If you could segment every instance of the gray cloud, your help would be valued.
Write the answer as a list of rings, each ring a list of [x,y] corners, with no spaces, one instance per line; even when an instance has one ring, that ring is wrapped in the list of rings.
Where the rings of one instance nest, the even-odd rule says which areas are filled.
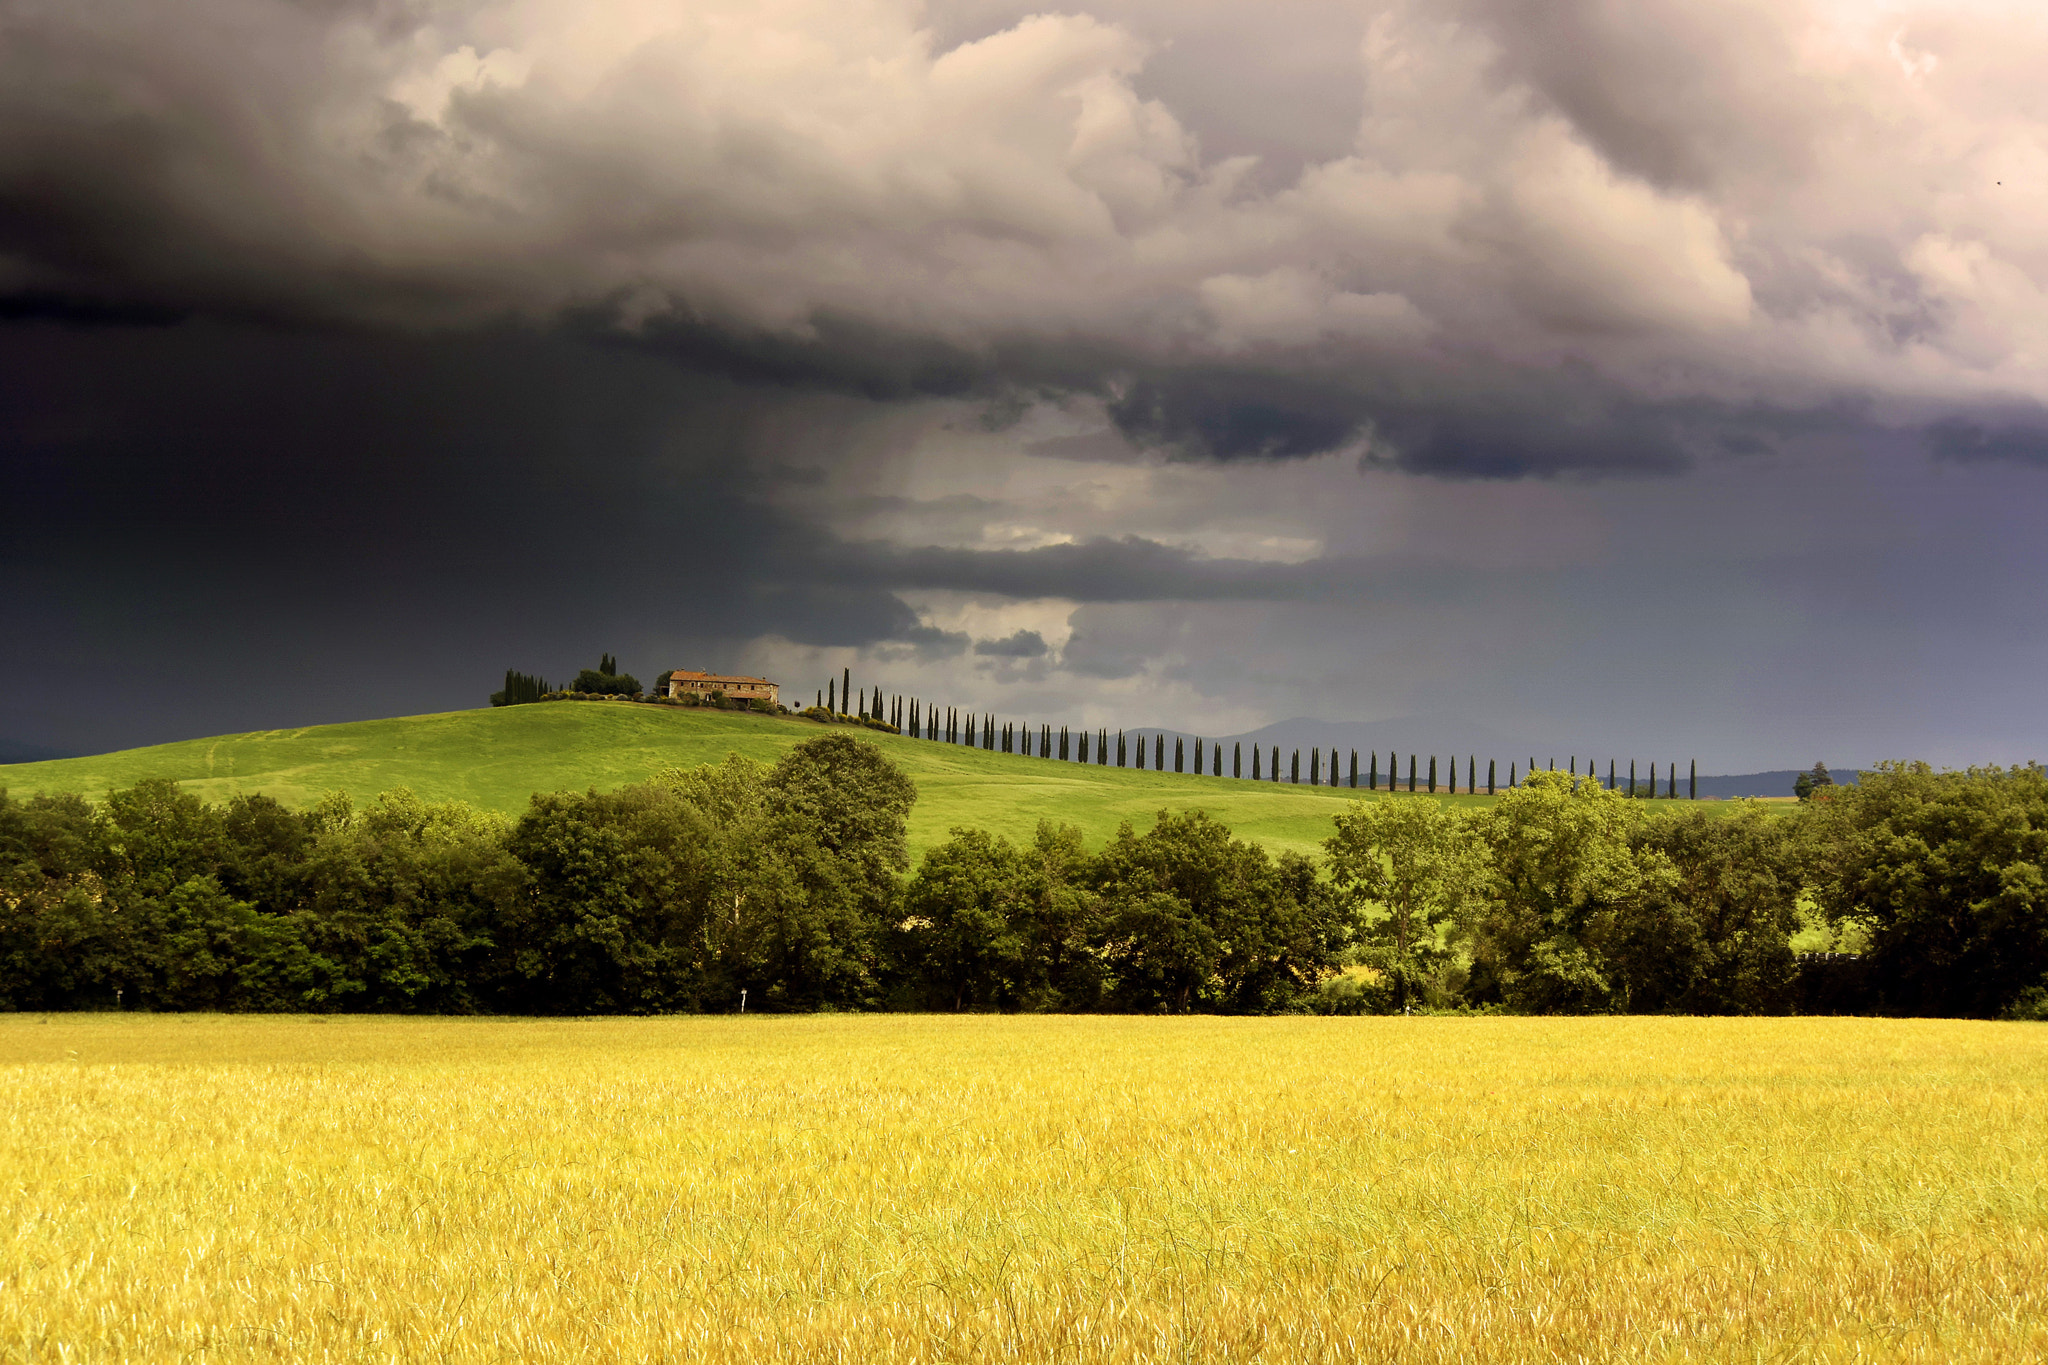
[[[118,0],[105,6],[15,5],[0,52],[0,311],[75,318],[210,317],[412,328],[518,321],[592,329],[705,374],[896,401],[946,394],[1014,404],[1020,391],[1099,393],[1127,433],[1199,457],[1300,458],[1378,432],[1401,467],[1464,477],[1679,469],[1689,448],[1668,416],[1705,403],[1819,408],[1887,388],[1969,409],[1989,366],[2003,391],[2048,400],[2033,338],[2038,208],[1995,182],[2028,134],[2007,116],[2033,69],[2030,33],[1989,12],[1965,26],[1935,8],[1842,24],[1813,9],[1661,0],[1637,7],[1474,0],[1454,8],[1391,0],[1357,11],[1114,0],[1095,14],[1049,15],[980,0],[923,10],[904,0],[850,10],[818,0],[737,0],[707,7],[482,0],[434,8],[207,0],[177,8]],[[1890,136],[1885,110],[1912,104],[1922,135]],[[1470,410],[1505,391],[1523,396],[1495,414]]]
[[[1939,459],[1967,461],[1986,460],[2013,461],[2039,465],[2048,464],[2048,421],[2037,416],[2033,422],[1989,425],[1961,418],[1947,418],[1930,425],[1925,433],[1928,446]]]
[[[974,653],[979,656],[1015,659],[1042,658],[1049,650],[1042,636],[1036,631],[1021,629],[1010,636],[999,639],[983,639],[975,642]]]
[[[818,679],[850,663],[985,705],[1170,709],[1127,717],[1224,733],[1294,710],[1384,713],[1442,700],[1530,733],[1529,710],[1673,742],[1707,724],[1790,744],[1804,728],[1953,734],[2010,701],[1996,679],[2038,677],[2035,569],[2048,382],[2048,205],[2031,173],[2042,38],[2026,7],[1647,4],[1112,0],[1064,15],[993,1],[828,0],[329,2],[0,3],[0,565],[0,674],[153,680],[135,704],[14,682],[4,723],[26,740],[104,743],[474,701],[479,670],[571,668],[605,648],[646,674],[692,661]],[[1958,680],[1955,657],[2000,661]]]

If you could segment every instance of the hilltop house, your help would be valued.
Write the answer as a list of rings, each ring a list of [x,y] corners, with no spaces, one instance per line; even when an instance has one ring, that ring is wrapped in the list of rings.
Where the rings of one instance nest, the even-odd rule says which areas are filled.
[[[673,699],[688,695],[708,698],[715,692],[722,692],[728,699],[745,701],[760,700],[775,703],[778,699],[778,685],[762,678],[731,675],[718,675],[689,670],[675,670],[669,676],[667,695]]]

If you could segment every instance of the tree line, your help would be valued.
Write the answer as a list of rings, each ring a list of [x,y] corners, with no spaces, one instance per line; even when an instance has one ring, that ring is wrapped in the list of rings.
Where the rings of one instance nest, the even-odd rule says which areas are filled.
[[[804,713],[824,718],[844,716],[914,738],[1057,761],[1162,771],[1168,770],[1167,735],[1117,732],[1036,725],[1003,720],[992,713],[939,705],[865,685],[856,694],[848,668],[817,691],[814,707]],[[1251,745],[1233,741],[1228,767],[1231,778],[1378,791],[1401,791],[1400,754],[1389,751],[1383,786],[1379,754],[1349,751],[1348,776],[1342,750],[1313,748],[1291,750],[1284,780],[1280,747]],[[1503,783],[1497,759],[1489,759],[1482,786],[1476,755],[1465,755],[1464,785],[1459,786],[1459,756],[1450,756],[1440,778],[1438,755],[1407,755],[1406,790],[1493,795],[1519,784],[1523,774],[1558,770],[1554,757],[1543,770],[1532,755],[1525,768],[1511,760]],[[1625,788],[1618,781],[1618,759],[1609,759],[1606,787],[1636,797],[1678,799],[1680,779],[1676,761],[1664,766],[1664,790],[1659,793],[1659,764],[1651,761],[1645,778],[1639,778],[1637,760],[1630,760]],[[1171,772],[1222,777],[1225,767],[1222,741],[1206,741],[1202,736],[1173,736]],[[1688,762],[1685,798],[1697,799],[1697,761]],[[1563,771],[1578,777],[1579,760],[1571,755]],[[1595,762],[1588,759],[1584,775],[1597,776]]]
[[[911,867],[905,843],[916,788],[871,745],[835,732],[798,744],[773,766],[733,757],[610,792],[537,794],[517,819],[392,791],[361,808],[337,793],[300,812],[258,795],[210,806],[168,780],[145,781],[94,804],[71,794],[0,795],[0,1008],[570,1013],[860,1009],[1347,1013],[1459,1008],[1525,1012],[1878,1013],[2040,1018],[2048,1011],[2048,776],[2040,767],[1938,774],[1924,765],[1889,765],[1788,811],[1646,806],[1587,776],[1539,769],[1480,812],[1423,800],[1360,800],[1336,815],[1319,858],[1269,853],[1200,811],[1165,812],[1143,833],[1128,825],[1092,851],[1075,828],[1045,821],[1026,842],[963,827]],[[1802,959],[1792,942],[1818,930],[1848,951]]]

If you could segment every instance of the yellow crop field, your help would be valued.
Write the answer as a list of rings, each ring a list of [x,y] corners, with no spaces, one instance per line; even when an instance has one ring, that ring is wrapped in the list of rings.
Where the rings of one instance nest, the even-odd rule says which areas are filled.
[[[1871,1020],[813,1017],[565,1021],[180,1016],[13,1016],[0,1022],[0,1360],[13,1361],[1324,1361],[2011,1360],[2048,1358],[2048,1029],[2039,1025]]]

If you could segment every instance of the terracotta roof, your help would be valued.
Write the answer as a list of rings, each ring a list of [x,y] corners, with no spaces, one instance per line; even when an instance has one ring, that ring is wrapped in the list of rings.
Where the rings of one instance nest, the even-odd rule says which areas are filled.
[[[762,678],[739,675],[718,675],[690,670],[673,670],[670,675],[671,681],[682,680],[716,683],[747,683],[774,686],[772,681]]]

